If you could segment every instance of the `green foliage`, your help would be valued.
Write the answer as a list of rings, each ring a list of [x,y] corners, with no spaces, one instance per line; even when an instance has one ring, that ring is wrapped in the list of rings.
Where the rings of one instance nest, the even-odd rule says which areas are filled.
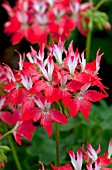
[[[103,100],[97,105],[93,104],[91,111],[91,113],[89,117],[90,122],[87,122],[80,113],[79,113],[77,117],[71,118],[69,118],[69,123],[65,125],[60,125],[60,130],[61,132],[60,137],[61,137],[60,141],[61,159],[61,163],[66,162],[67,154],[67,149],[71,148],[76,150],[78,146],[79,149],[83,143],[86,144],[87,140],[94,147],[97,149],[99,143],[100,145],[101,143],[102,153],[103,153],[107,150],[109,141],[112,136],[112,128],[111,124],[112,116],[112,105],[108,106],[106,102]],[[55,163],[55,137],[54,139],[55,134],[48,138],[47,133],[40,127],[39,126],[37,130],[34,134],[34,135],[31,146],[30,145],[27,149],[27,154],[30,155],[31,159],[32,159],[36,158],[42,162],[46,165],[50,164],[51,162]],[[55,132],[55,127],[54,130]]]
[[[60,152],[61,160],[61,164],[69,162],[68,161],[67,149],[71,149],[76,150],[81,147],[84,142],[85,145],[87,141],[95,148],[97,149],[99,143],[101,144],[102,152],[103,153],[107,150],[109,141],[112,136],[112,128],[111,124],[112,116],[112,105],[110,106],[107,105],[106,101],[102,100],[98,105],[93,105],[91,109],[91,112],[89,118],[90,122],[87,122],[80,113],[75,117],[73,118],[69,118],[69,123],[65,125],[60,125],[60,132],[61,130],[60,139],[60,146],[61,154]],[[49,139],[47,135],[47,134],[43,128],[39,126],[36,131],[35,130],[34,136],[31,142],[26,142],[28,141],[24,140],[21,147],[15,143],[15,148],[16,146],[18,156],[21,163],[22,168],[28,170],[33,169],[31,170],[36,170],[42,166],[39,163],[39,161],[43,162],[46,166],[47,167],[49,168],[49,164],[51,163],[55,164],[55,126],[54,129],[54,133]],[[11,152],[9,152],[8,154],[7,152],[8,162],[5,166],[4,170],[10,170],[13,166],[13,169],[17,169]],[[7,151],[7,147],[2,146],[2,149],[6,149]],[[8,144],[5,141],[6,145]]]
[[[91,113],[89,117],[90,122],[87,122],[83,117],[81,114],[79,114],[75,121],[75,136],[76,140],[75,142],[79,147],[84,143],[86,144],[87,140],[93,147],[97,147],[100,143],[102,147],[102,152],[105,152],[108,147],[108,145],[109,141],[112,136],[112,121],[111,123],[112,117],[112,105],[110,106],[108,106],[106,102],[103,100],[99,102],[99,105],[96,105],[94,104],[91,109]]]
[[[6,162],[7,162],[7,158],[5,153],[11,150],[10,149],[8,146],[4,146],[0,145],[0,165],[1,169],[3,165],[3,168]]]
[[[52,137],[48,138],[47,134],[43,128],[41,127],[37,127],[39,128],[35,131],[34,136],[32,141],[32,145],[27,149],[27,153],[32,157],[36,157],[42,162],[46,165],[48,165],[52,162],[55,162],[56,157],[55,144],[55,140],[54,136],[50,136]],[[72,126],[73,127],[70,122],[70,124],[68,126],[68,130],[64,130],[65,131],[60,134],[60,146],[61,154],[60,152],[61,161],[63,162],[66,157],[67,153],[67,148],[69,145],[73,145],[74,141],[74,136],[69,130],[70,130]],[[62,126],[61,129],[63,129]],[[67,128],[66,126],[65,129]]]
[[[47,135],[47,133],[40,127],[35,131],[34,136],[32,142],[32,146],[30,146],[27,150],[29,155],[30,154],[31,156],[35,156],[39,157],[39,160],[45,164],[50,164],[50,161],[51,163],[54,159],[55,161],[55,140],[51,139],[53,138],[48,138]]]

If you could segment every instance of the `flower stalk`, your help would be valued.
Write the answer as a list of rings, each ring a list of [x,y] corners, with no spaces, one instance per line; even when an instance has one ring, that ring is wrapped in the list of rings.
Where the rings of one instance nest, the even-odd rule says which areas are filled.
[[[16,151],[14,144],[12,139],[11,134],[13,134],[13,129],[10,130],[3,135],[0,139],[1,140],[5,138],[6,136],[8,141],[8,142],[10,146],[13,156],[13,157],[15,161],[16,167],[17,165],[17,170],[22,170],[18,157]],[[6,128],[8,131],[7,127]]]
[[[60,126],[58,122],[56,122],[56,166],[59,166],[60,164]],[[61,112],[62,112],[62,108],[60,103],[58,101],[57,103],[58,107]]]
[[[21,165],[19,161],[15,147],[11,136],[9,135],[8,134],[7,139],[9,144],[13,155],[13,157],[15,161],[17,168],[17,170],[22,170]]]
[[[93,7],[91,6],[90,8],[91,12],[90,21],[88,25],[88,31],[86,41],[86,50],[87,48],[86,55],[86,59],[88,63],[90,61],[90,57],[91,43],[92,32],[93,26],[93,20],[92,16],[93,18],[92,13]],[[94,1],[90,0],[90,4],[91,3]]]
[[[59,124],[60,123],[56,122],[56,166],[59,166],[60,162],[60,131]]]
[[[92,32],[93,31],[89,30],[87,35],[86,42],[86,61],[89,62],[90,60],[90,56],[91,42]]]
[[[95,10],[98,10],[103,4],[104,3],[108,0],[102,0],[96,5]]]
[[[1,140],[9,135],[13,133],[13,129],[11,129],[11,130],[5,133],[0,139]]]

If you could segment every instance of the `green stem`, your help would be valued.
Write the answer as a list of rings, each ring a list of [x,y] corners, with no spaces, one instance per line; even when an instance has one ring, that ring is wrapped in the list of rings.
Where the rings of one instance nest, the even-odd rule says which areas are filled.
[[[96,5],[95,10],[98,10],[102,5],[102,4],[106,2],[108,0],[102,0]]]
[[[93,7],[92,6],[90,7],[91,11],[90,21],[88,25],[88,31],[86,41],[86,60],[88,63],[90,59],[90,55],[91,43],[92,31],[93,25],[93,16],[92,15]],[[93,4],[93,0],[89,0],[91,4],[92,2]]]
[[[1,140],[7,136],[13,133],[13,129],[11,129],[11,130],[5,133],[0,139]]]
[[[89,30],[87,35],[86,42],[86,60],[88,63],[90,59],[90,55],[91,43],[92,32],[93,31]]]
[[[18,170],[22,170],[18,157],[13,143],[12,137],[9,135],[12,134],[14,129],[11,129],[11,130],[5,133],[0,139],[1,140],[6,137],[7,137],[8,142],[10,146],[14,159]],[[5,129],[8,130],[7,126],[6,125]]]
[[[18,170],[22,170],[18,157],[16,151],[13,141],[11,136],[9,136],[11,135],[7,136],[8,142],[10,146],[14,159]]]
[[[56,166],[59,166],[60,162],[60,144],[59,146],[60,140],[60,135],[59,124],[60,123],[56,122]]]
[[[62,114],[63,110],[62,112],[62,107],[60,103],[58,101],[57,103],[58,107]]]

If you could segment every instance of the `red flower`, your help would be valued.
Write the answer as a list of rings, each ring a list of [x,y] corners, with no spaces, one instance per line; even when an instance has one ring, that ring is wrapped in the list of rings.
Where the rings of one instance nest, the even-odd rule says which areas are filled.
[[[99,70],[100,66],[100,61],[103,54],[99,54],[99,49],[96,55],[96,60],[91,63],[86,64],[86,60],[84,57],[84,52],[80,55],[77,48],[75,53],[72,46],[72,41],[70,44],[68,50],[65,51],[64,44],[60,38],[58,45],[53,43],[52,46],[48,46],[49,54],[44,54],[44,45],[42,45],[38,53],[31,47],[31,52],[27,53],[27,57],[30,62],[25,62],[25,56],[22,57],[20,53],[19,55],[20,59],[19,64],[19,69],[14,72],[6,65],[5,66],[8,83],[4,88],[6,92],[6,101],[4,97],[1,98],[0,108],[3,109],[3,106],[9,105],[11,104],[18,109],[18,113],[14,109],[10,109],[13,114],[10,114],[10,112],[1,111],[1,119],[9,124],[13,124],[23,121],[19,124],[18,129],[23,136],[26,135],[21,131],[21,127],[25,128],[26,121],[32,121],[37,122],[39,119],[41,125],[47,132],[49,137],[52,133],[52,122],[58,122],[64,124],[68,123],[66,116],[60,112],[59,104],[63,107],[67,107],[68,111],[67,116],[75,116],[78,114],[79,110],[87,120],[89,115],[92,103],[100,100],[103,98],[108,96],[105,90],[106,88],[100,81],[100,79],[97,74]],[[95,86],[99,87],[101,92],[94,90],[90,90],[91,86],[92,88]],[[19,118],[19,111],[22,114]],[[36,6],[36,10],[38,10],[38,6]],[[63,60],[63,53],[65,57]],[[18,141],[22,138],[19,138]],[[56,59],[56,63],[54,62]]]
[[[72,99],[69,108],[70,106],[70,116],[76,116],[79,110],[85,118],[88,119],[89,113],[90,113],[90,109],[92,105],[91,101],[94,102],[99,101],[105,97],[107,97],[107,94],[104,94],[100,92],[98,92],[94,90],[87,90],[86,88],[87,91],[84,90],[83,92],[83,90],[78,93],[80,94],[77,94],[75,98]]]
[[[8,34],[12,34],[12,38],[11,40],[13,44],[15,44],[19,43],[22,39],[24,36],[27,40],[28,41],[32,43],[32,44],[38,42],[41,44],[46,42],[48,33],[49,34],[51,34],[53,38],[57,39],[61,36],[63,40],[69,37],[70,35],[70,31],[74,29],[77,25],[80,32],[81,30],[81,33],[85,34],[85,30],[82,26],[82,12],[86,11],[91,5],[90,3],[86,3],[80,4],[80,1],[60,1],[56,0],[51,2],[52,1],[47,0],[43,1],[37,1],[29,0],[23,1],[18,0],[16,3],[15,7],[11,8],[9,4],[9,3],[6,2],[2,5],[6,10],[9,16],[9,21],[5,23],[4,27],[6,27],[4,31]]]
[[[87,170],[112,170],[112,168],[106,168],[107,166],[111,164],[111,159],[109,158],[107,158],[107,153],[108,155],[107,151],[103,156],[98,156],[98,154],[101,150],[99,145],[98,149],[95,151],[92,146],[88,143],[87,144],[87,150],[84,149],[84,145],[83,144],[82,149],[77,151],[77,154],[75,154],[72,150],[68,151],[68,153],[71,159],[71,162],[75,170],[82,170],[82,166],[84,161],[84,166],[86,165]],[[52,169],[55,170],[72,170],[74,169],[70,166],[72,165],[66,164],[62,166],[56,167],[55,166],[51,164]],[[110,146],[111,141],[111,139],[109,144]]]
[[[87,150],[84,149],[84,145],[82,146],[82,150],[85,154],[84,156],[84,160],[86,160],[86,162],[89,162],[91,159],[92,163],[96,161],[98,158],[97,154],[101,152],[100,144],[97,150],[95,151],[92,146],[88,143],[87,144]]]
[[[67,164],[63,166],[55,167],[55,166],[51,164],[52,169],[55,170],[73,170],[71,166],[68,164]]]
[[[12,112],[6,111],[1,111],[0,113],[0,117],[2,120],[3,121],[9,124],[14,125],[19,121],[22,115],[21,111],[20,110],[16,110],[13,108],[15,110],[13,114],[10,113]]]
[[[44,129],[45,129],[48,134],[49,137],[52,133],[52,123],[53,121],[58,122],[64,124],[66,124],[68,122],[65,115],[63,114],[58,110],[50,109],[51,105],[51,103],[49,101],[45,100],[46,99],[42,96],[36,99],[36,97],[34,100],[36,104],[38,107],[39,108],[34,107],[34,108],[27,109],[25,113],[23,115],[21,119],[22,121],[26,120],[30,120],[31,119],[35,122],[39,120],[40,119],[41,119],[40,123]]]
[[[19,120],[14,128],[13,133],[15,139],[17,143],[21,145],[21,138],[26,138],[27,140],[31,140],[33,136],[32,131],[33,133],[36,129],[35,125],[34,127],[33,124],[32,120],[27,120],[29,121],[23,121],[25,122],[20,121]]]

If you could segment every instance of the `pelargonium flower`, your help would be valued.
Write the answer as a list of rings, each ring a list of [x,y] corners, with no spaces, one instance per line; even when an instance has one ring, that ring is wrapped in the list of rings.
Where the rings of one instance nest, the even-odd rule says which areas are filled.
[[[62,1],[58,0],[51,1],[47,0],[43,1],[39,0],[17,0],[16,4],[12,9],[10,5],[7,1],[1,5],[5,8],[9,16],[9,21],[7,21],[4,26],[5,30],[4,31],[8,34],[12,34],[11,43],[15,44],[19,43],[22,39],[22,38],[26,38],[26,40],[32,43],[37,43],[37,42],[41,44],[46,42],[48,34],[51,34],[53,38],[58,40],[60,36],[63,40],[67,38],[71,35],[71,30],[75,29],[77,26],[82,35],[86,35],[88,31],[88,26],[91,21],[90,12],[89,8],[93,7],[93,3],[88,2],[84,3],[81,3],[81,0],[73,0],[69,1],[63,0]],[[109,30],[111,27],[109,21],[108,23],[108,18],[105,13],[103,20],[103,26],[101,22],[101,27],[104,27]],[[96,18],[95,23],[97,19],[96,17],[95,19],[95,12],[93,12],[93,23]]]
[[[71,166],[68,164],[67,164],[63,166],[55,167],[55,166],[51,164],[52,169],[55,170],[73,170]]]
[[[27,140],[31,140],[33,136],[32,131],[33,133],[36,129],[36,128],[33,124],[32,120],[27,120],[29,121],[23,121],[25,122],[19,121],[17,122],[15,128],[14,126],[13,134],[15,139],[17,143],[21,145],[21,138],[26,138]]]
[[[101,151],[100,146],[100,144],[97,150],[95,151],[89,143],[87,143],[87,150],[84,149],[84,145],[82,146],[82,150],[85,154],[84,159],[85,160],[88,162],[92,162],[92,163],[96,161],[98,158],[97,153],[98,155]]]
[[[14,125],[15,126],[13,130],[12,131],[13,134],[15,139],[18,144],[21,144],[21,140],[22,138],[26,138],[27,140],[31,140],[33,136],[32,131],[33,133],[36,129],[36,126],[33,125],[33,121],[31,120],[26,120],[23,122],[21,121],[22,113],[19,109],[17,109],[19,110],[15,109],[12,105],[11,108],[9,104],[9,108],[12,110],[8,111],[0,111],[0,117],[3,122],[5,122],[10,125]],[[13,112],[13,114],[10,113]]]
[[[81,151],[79,148],[76,155],[72,150],[68,151],[68,153],[71,159],[72,166],[70,164],[66,164],[62,166],[59,166],[57,167],[51,164],[52,169],[55,170],[74,170],[72,169],[78,170],[82,170],[83,168],[82,166],[84,162],[85,167],[86,165],[87,170],[112,170],[112,168],[109,168],[106,166],[111,165],[111,159],[109,158],[107,158],[107,152],[100,156],[97,154],[101,151],[100,146],[100,144],[97,151],[94,150],[92,146],[88,143],[87,144],[87,150],[84,149],[84,145],[83,144]],[[110,146],[111,141],[111,139],[109,144]],[[73,168],[71,167],[73,166]]]
[[[75,155],[73,151],[69,150],[71,151],[68,151],[69,155],[71,159],[71,162],[73,166],[76,170],[81,170],[82,168],[82,164],[83,160],[82,155],[82,151],[80,150],[77,151],[77,155]]]
[[[19,43],[24,36],[29,42],[34,43],[43,41],[44,42],[46,41],[46,37],[48,33],[48,21],[49,23],[48,13],[48,11],[46,15],[46,11],[50,5],[46,4],[46,1],[42,1],[28,0],[23,1],[18,0],[14,8],[11,8],[10,4],[7,2],[3,4],[3,7],[6,9],[9,16],[9,21],[5,23],[5,32],[9,34],[13,34],[12,39],[12,43],[15,44]]]
[[[41,119],[40,123],[45,130],[47,131],[49,137],[52,133],[52,123],[53,121],[58,122],[62,124],[64,124],[68,123],[66,116],[63,114],[58,110],[56,110],[49,107],[51,107],[51,103],[49,101],[45,100],[46,99],[42,96],[39,96],[36,100],[36,97],[34,100],[36,104],[38,107],[39,108],[34,107],[29,109],[25,111],[21,119],[22,121],[26,120],[30,120],[31,119],[35,122],[36,122],[40,119]]]
[[[15,44],[19,43],[22,39],[22,38],[26,38],[26,40],[32,43],[37,43],[37,42],[41,44],[46,42],[48,34],[51,34],[54,39],[59,39],[60,35],[61,36],[63,40],[69,37],[70,35],[70,31],[74,29],[77,26],[80,32],[84,34],[85,32],[84,28],[82,26],[82,13],[87,11],[89,7],[93,4],[89,3],[85,3],[81,4],[81,1],[73,1],[75,0],[69,1],[63,1],[57,0],[51,1],[47,0],[43,1],[39,0],[17,0],[17,1],[13,9],[7,1],[2,4],[2,5],[6,10],[9,16],[9,21],[7,21],[4,26],[5,30],[4,31],[8,34],[12,34],[11,43]]]
[[[1,108],[2,110],[1,115],[1,119],[6,122],[10,124],[12,122],[8,122],[8,117],[10,117],[10,113],[4,113],[4,106],[8,105],[8,106],[12,105],[20,111],[21,115],[15,123],[22,122],[17,126],[22,135],[24,136],[21,131],[21,126],[24,127],[27,121],[34,122],[39,122],[41,126],[45,129],[49,137],[52,133],[52,126],[53,122],[58,122],[64,124],[68,122],[66,117],[72,117],[77,115],[79,110],[87,120],[89,116],[91,107],[93,102],[99,101],[109,95],[106,92],[107,87],[104,86],[101,82],[101,80],[98,75],[98,72],[100,68],[100,61],[103,54],[101,54],[99,49],[96,55],[96,59],[90,63],[86,63],[86,59],[84,57],[84,51],[80,54],[77,47],[75,52],[73,49],[73,42],[71,42],[67,50],[64,48],[64,42],[60,39],[57,45],[53,42],[51,46],[48,46],[49,53],[45,55],[44,50],[45,44],[42,45],[38,53],[31,46],[31,51],[26,54],[28,61],[25,61],[25,54],[23,57],[19,52],[19,70],[12,70],[9,66],[5,65],[6,74],[8,82],[3,88],[6,93],[6,98],[1,97]],[[67,107],[68,113],[62,113],[63,107]],[[15,114],[14,108],[11,112],[13,117]],[[99,90],[94,90],[94,86],[97,86]],[[90,89],[92,86],[92,90]]]

